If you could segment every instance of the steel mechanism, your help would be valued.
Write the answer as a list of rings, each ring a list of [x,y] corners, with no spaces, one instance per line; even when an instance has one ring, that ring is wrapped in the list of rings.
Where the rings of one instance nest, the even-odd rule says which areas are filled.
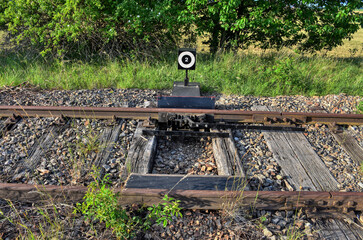
[[[155,127],[159,130],[151,130],[147,129],[143,130],[143,135],[167,136],[190,137],[229,137],[229,133],[219,131],[223,130],[234,129],[257,130],[273,130],[278,131],[282,130],[287,131],[304,131],[306,128],[289,125],[287,126],[271,126],[251,124],[228,123],[221,120],[216,122],[213,114],[186,114],[174,113],[160,112],[157,120],[155,119],[150,119],[145,124],[146,127]]]

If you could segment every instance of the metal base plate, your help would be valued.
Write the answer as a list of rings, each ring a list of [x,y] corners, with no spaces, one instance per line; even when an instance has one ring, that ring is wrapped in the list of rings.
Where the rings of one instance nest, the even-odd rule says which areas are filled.
[[[158,98],[158,107],[161,108],[179,108],[198,109],[214,109],[215,107],[215,97],[199,97],[177,96],[161,96],[159,97]]]
[[[174,82],[172,94],[172,96],[182,96],[199,97],[200,95],[200,84],[195,82],[192,82],[188,83],[188,86],[184,86],[184,82]]]

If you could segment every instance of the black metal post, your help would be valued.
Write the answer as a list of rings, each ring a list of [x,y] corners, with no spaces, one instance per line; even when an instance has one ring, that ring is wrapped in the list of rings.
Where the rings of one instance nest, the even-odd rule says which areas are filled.
[[[188,69],[186,69],[186,77],[184,81],[184,86],[188,86],[189,81],[188,74]]]

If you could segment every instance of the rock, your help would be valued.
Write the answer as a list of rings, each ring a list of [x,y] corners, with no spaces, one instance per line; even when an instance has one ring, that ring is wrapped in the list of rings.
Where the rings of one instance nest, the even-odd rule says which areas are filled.
[[[264,228],[263,231],[263,235],[267,237],[272,237],[273,235],[273,234],[268,228]]]
[[[306,223],[305,224],[304,229],[305,227],[304,231],[307,235],[311,235],[312,233],[312,225],[308,222]]]
[[[8,160],[3,164],[6,166],[10,165],[11,163],[12,165],[12,160],[10,159]]]
[[[180,168],[179,164],[176,164],[175,168],[174,166],[174,171],[175,173],[179,171],[180,169]]]
[[[272,218],[272,221],[271,222],[276,225],[279,223],[280,219],[278,218]]]
[[[305,225],[304,220],[298,220],[294,222],[296,223],[295,224],[297,228],[302,230],[303,228],[304,230],[304,223]]]
[[[280,220],[278,223],[279,226],[284,227],[286,226],[287,222],[284,220]]]
[[[107,173],[108,172],[109,172],[111,168],[112,167],[106,164],[104,164],[103,167]]]

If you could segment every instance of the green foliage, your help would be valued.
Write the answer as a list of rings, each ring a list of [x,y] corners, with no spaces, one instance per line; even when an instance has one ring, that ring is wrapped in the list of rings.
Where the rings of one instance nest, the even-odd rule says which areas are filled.
[[[15,35],[18,43],[29,38],[35,44],[41,44],[44,53],[57,51],[59,55],[64,55],[64,51],[68,51],[74,54],[78,51],[84,51],[92,53],[99,51],[122,51],[126,49],[129,53],[133,49],[142,51],[151,46],[158,47],[163,40],[165,44],[173,43],[178,35],[178,23],[176,13],[179,9],[179,4],[170,0],[156,1],[136,0],[108,0],[104,1],[98,0],[35,0],[31,1],[25,0],[0,0],[0,24],[8,23],[8,30]]]
[[[180,212],[181,208],[179,208],[179,201],[175,201],[174,199],[164,195],[163,203],[147,208],[151,212],[145,216],[145,209],[141,208],[137,210],[130,211],[118,205],[118,194],[114,193],[112,189],[106,186],[110,183],[107,175],[101,180],[97,180],[98,176],[94,174],[95,181],[90,184],[83,203],[78,203],[75,212],[81,212],[88,220],[97,220],[105,223],[106,228],[111,228],[116,237],[122,239],[129,239],[135,237],[141,230],[145,230],[149,228],[154,220],[158,223],[163,223],[164,228],[173,216],[183,216]]]
[[[363,17],[353,10],[362,6],[361,0],[355,0],[347,2],[339,1],[306,0],[302,1],[292,0],[280,1],[256,0],[240,1],[242,0],[221,0],[217,1],[201,0],[186,0],[187,10],[183,11],[182,18],[187,19],[194,22],[200,34],[209,33],[209,38],[208,42],[212,52],[216,52],[220,48],[227,49],[246,48],[251,45],[256,45],[262,48],[280,48],[284,46],[289,46],[298,45],[299,49],[305,51],[314,51],[324,49],[329,49],[342,44],[342,40],[346,38],[351,39],[352,34],[359,29],[359,24],[363,24]]]
[[[260,216],[257,220],[258,228],[262,230],[263,229],[265,228],[264,222],[267,220],[266,216]]]
[[[296,59],[290,57],[286,57],[280,60],[277,60],[275,64],[271,66],[268,66],[265,70],[262,66],[259,69],[261,75],[261,79],[260,83],[262,88],[270,89],[273,90],[272,94],[275,95],[280,94],[285,95],[291,92],[309,92],[311,86],[308,78],[302,80],[298,73],[298,69],[295,69],[297,65],[296,63]]]
[[[47,199],[47,205],[35,206],[31,206],[33,208],[19,209],[9,200],[7,201],[11,211],[7,213],[7,215],[0,211],[0,217],[3,217],[17,228],[15,239],[40,240],[53,239],[65,239],[65,233],[68,228],[73,226],[66,225],[69,223],[72,225],[73,214],[72,214],[64,209],[74,208],[70,206],[63,207],[65,206],[56,205],[53,201],[53,199]],[[32,213],[36,212],[37,217],[32,217]],[[66,213],[70,213],[69,215]]]
[[[308,0],[301,1],[295,0],[276,1],[272,2],[268,0],[221,0],[217,1],[203,0],[163,0],[159,1],[137,0],[31,0],[0,0],[0,29],[7,27],[18,43],[30,40],[32,44],[38,46],[42,51],[43,55],[50,52],[57,52],[59,56],[102,53],[104,52],[116,54],[125,53],[129,56],[140,54],[148,55],[158,52],[163,48],[173,49],[183,33],[186,38],[194,39],[194,32],[207,37],[211,52],[215,53],[219,49],[229,49],[246,48],[251,45],[255,45],[265,48],[278,48],[297,45],[301,51],[313,51],[332,48],[342,44],[343,39],[351,39],[353,33],[357,31],[363,22],[363,15],[353,11],[362,6],[361,0],[354,0],[347,2],[338,1]]]
[[[149,223],[145,221],[139,216],[135,214],[130,214],[124,209],[120,207],[117,203],[118,195],[114,193],[112,189],[106,186],[110,183],[107,175],[103,180],[99,181],[96,178],[95,181],[90,184],[83,203],[78,203],[75,212],[81,212],[87,219],[92,220],[98,220],[105,223],[106,228],[111,228],[114,233],[118,238],[125,239],[135,237],[137,233],[140,229],[144,227],[148,227]]]
[[[363,101],[360,101],[357,107],[357,110],[358,114],[363,114]]]
[[[182,215],[180,211],[181,209],[179,206],[179,200],[175,200],[174,198],[168,197],[166,194],[163,199],[164,202],[157,205],[154,204],[153,206],[148,208],[150,212],[148,216],[150,218],[155,220],[157,224],[161,224],[165,227],[167,226],[168,222],[172,221],[172,216],[179,217],[177,216],[182,217]]]
[[[306,233],[295,227],[289,226],[289,228],[287,230],[286,234],[287,240],[297,240],[304,239],[306,235]]]

